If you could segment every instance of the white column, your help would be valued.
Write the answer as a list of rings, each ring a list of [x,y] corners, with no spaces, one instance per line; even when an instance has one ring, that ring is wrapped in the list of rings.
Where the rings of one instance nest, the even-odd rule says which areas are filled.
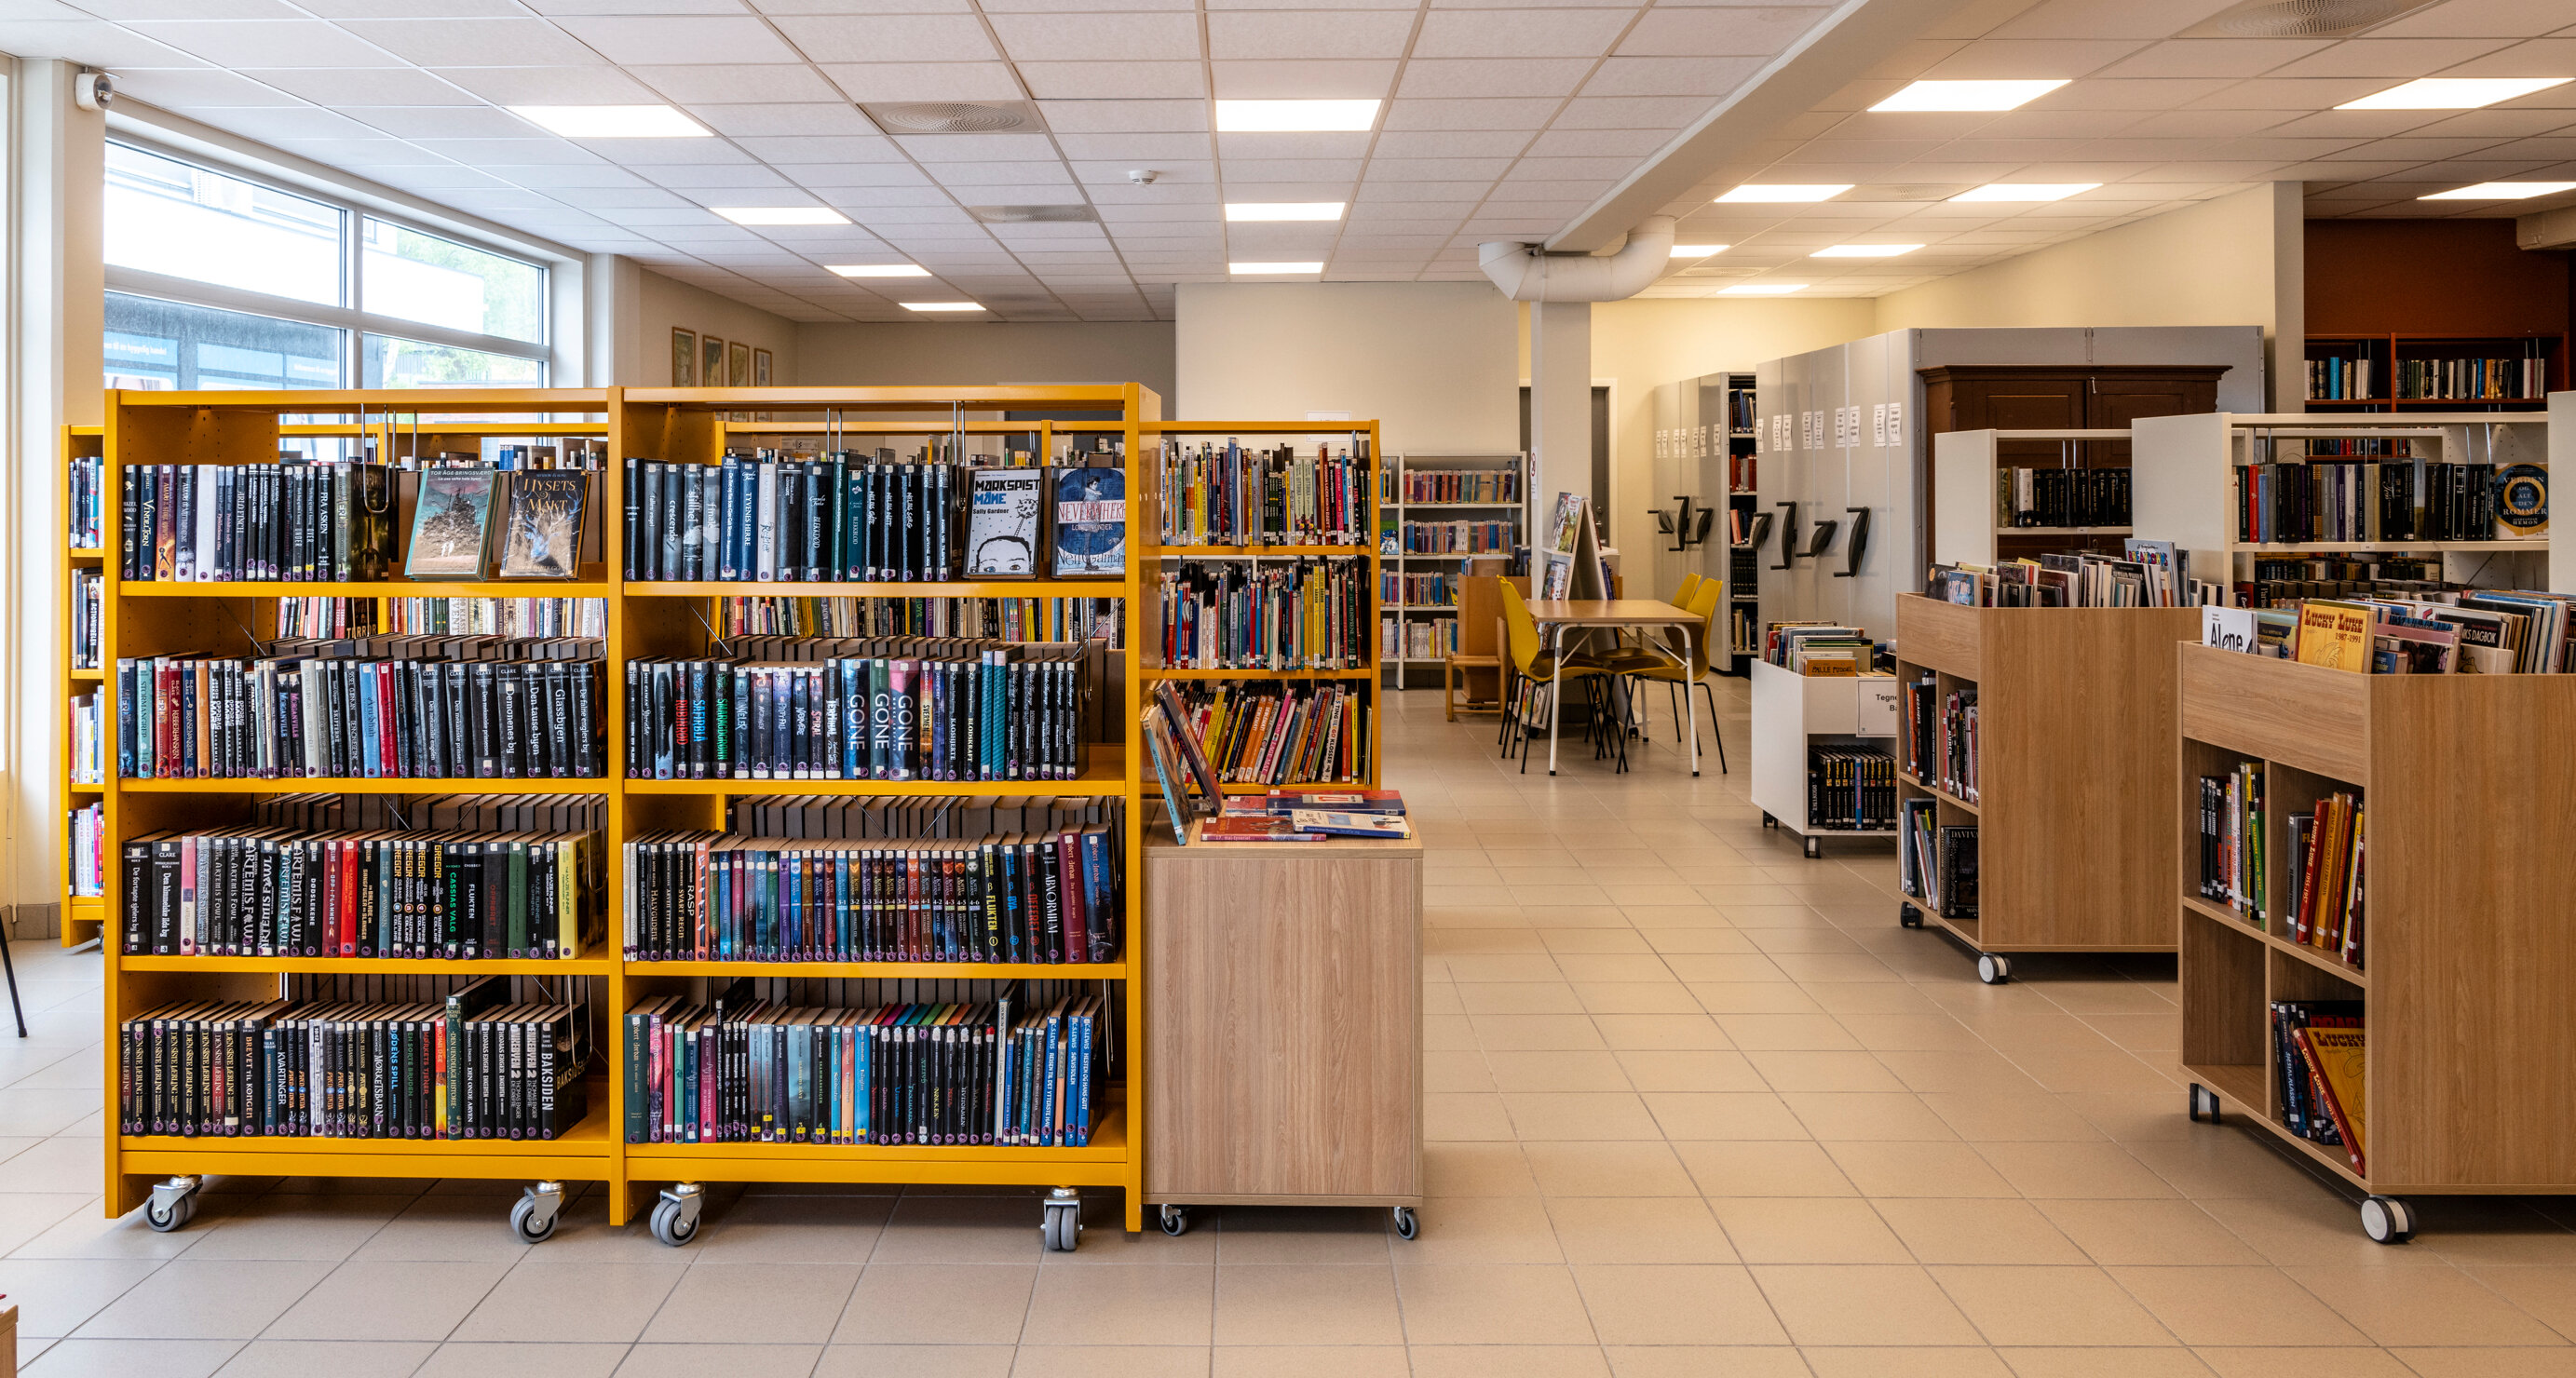
[[[583,386],[665,387],[672,384],[668,335],[658,341],[643,339],[641,296],[641,264],[620,254],[591,254],[585,266],[584,289],[587,296],[587,371]]]
[[[1591,417],[1591,303],[1538,302],[1530,307],[1531,419],[1533,537],[1543,539],[1559,493],[1571,492],[1590,496],[1597,512],[1603,495],[1592,492]]]

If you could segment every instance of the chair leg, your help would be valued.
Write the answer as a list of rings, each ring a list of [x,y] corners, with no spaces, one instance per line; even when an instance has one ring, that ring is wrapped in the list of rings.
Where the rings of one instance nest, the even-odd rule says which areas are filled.
[[[1704,679],[1698,682],[1708,705],[1709,727],[1714,740],[1722,774],[1729,773],[1722,733],[1719,729],[1717,713],[1711,685]]]
[[[9,996],[16,1022],[17,1034],[22,1039],[29,1037],[23,1009],[14,975],[14,963],[9,953],[9,936],[5,927],[0,927],[0,972],[5,972]]]

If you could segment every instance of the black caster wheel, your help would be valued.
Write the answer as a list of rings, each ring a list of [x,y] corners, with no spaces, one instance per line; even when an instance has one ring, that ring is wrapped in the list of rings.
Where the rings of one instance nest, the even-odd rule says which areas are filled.
[[[703,1195],[698,1187],[690,1185],[663,1192],[651,1213],[649,1227],[654,1237],[668,1247],[680,1247],[693,1240],[699,1229]]]
[[[2000,985],[2010,981],[2011,969],[2009,958],[1998,954],[1981,954],[1977,963],[1977,973],[1981,981],[1989,985]]]
[[[192,1177],[155,1186],[144,1208],[146,1223],[156,1232],[169,1233],[183,1229],[192,1221],[195,1213],[198,1182]]]
[[[1158,1223],[1162,1232],[1171,1237],[1179,1237],[1186,1233],[1189,1227],[1189,1214],[1186,1207],[1166,1203],[1159,1208]]]
[[[1899,922],[1901,927],[1911,929],[1920,929],[1925,926],[1922,911],[1916,906],[1909,903],[1900,903]]]
[[[1405,1206],[1393,1207],[1393,1218],[1396,1231],[1400,1238],[1410,1242],[1418,1237],[1419,1227],[1417,1215],[1413,1208]]]
[[[1767,829],[1775,829],[1778,825],[1777,819],[1766,812],[1762,816],[1762,826]]]
[[[1058,1195],[1044,1203],[1042,1230],[1045,1249],[1054,1252],[1072,1252],[1077,1250],[1081,1227],[1079,1199],[1069,1192],[1058,1188]]]
[[[2205,1116],[2207,1123],[2216,1124],[2221,1122],[2221,1107],[2220,1100],[2216,1093],[2195,1082],[2188,1087],[2188,1116],[2194,1122],[2201,1122]]]
[[[544,1242],[555,1232],[564,1195],[558,1182],[542,1182],[525,1190],[521,1199],[514,1203],[509,1218],[510,1229],[515,1237],[530,1245]]]
[[[1821,838],[1811,836],[1803,839],[1803,848],[1804,856],[1808,859],[1821,859]]]
[[[2400,1198],[2372,1194],[2361,1203],[2359,1210],[2362,1227],[2367,1237],[2378,1243],[2391,1245],[2409,1242],[2414,1235],[2416,1223],[2410,1205]]]

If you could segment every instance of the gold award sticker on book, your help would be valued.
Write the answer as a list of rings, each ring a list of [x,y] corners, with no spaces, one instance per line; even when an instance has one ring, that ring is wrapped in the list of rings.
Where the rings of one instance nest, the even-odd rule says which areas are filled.
[[[2518,539],[2538,537],[2547,534],[2548,518],[2547,467],[2535,464],[2519,463],[2504,467],[2495,475],[2497,539]]]
[[[405,569],[406,577],[422,580],[471,580],[481,578],[496,475],[491,469],[447,468],[423,470]]]
[[[586,481],[580,474],[520,472],[509,475],[497,575],[504,579],[573,579],[578,569]]]

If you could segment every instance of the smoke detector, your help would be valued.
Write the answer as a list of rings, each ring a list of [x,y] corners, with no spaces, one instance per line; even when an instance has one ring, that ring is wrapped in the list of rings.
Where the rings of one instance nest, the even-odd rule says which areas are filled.
[[[1034,112],[1026,102],[942,102],[862,103],[859,108],[886,133],[903,135],[996,133],[1041,127]]]
[[[1057,205],[988,205],[967,207],[977,221],[990,224],[1052,223],[1091,222],[1099,218],[1093,208],[1084,204],[1061,204]]]
[[[2442,2],[2438,0],[2245,0],[2178,33],[2181,38],[2338,38],[2351,36]]]

